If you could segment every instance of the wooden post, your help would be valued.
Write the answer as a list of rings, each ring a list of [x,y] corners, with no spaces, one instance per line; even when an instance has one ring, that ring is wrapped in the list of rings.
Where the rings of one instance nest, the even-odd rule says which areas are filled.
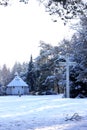
[[[69,65],[70,61],[69,63],[69,57],[67,57],[66,60],[66,97],[69,98],[70,97],[70,93],[69,80],[69,67],[70,63]]]
[[[63,58],[67,61],[63,62],[59,62],[60,66],[65,66],[66,68],[66,98],[70,98],[70,92],[69,79],[69,67],[75,65],[77,63],[69,61],[69,57],[67,53],[66,57],[62,56],[61,58]]]

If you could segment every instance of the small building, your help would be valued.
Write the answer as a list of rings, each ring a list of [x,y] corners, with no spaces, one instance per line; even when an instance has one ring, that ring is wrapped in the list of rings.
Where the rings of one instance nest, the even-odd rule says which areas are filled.
[[[23,81],[18,75],[18,73],[16,73],[14,79],[7,85],[6,94],[9,95],[24,95],[29,94],[29,87],[26,83],[26,82]]]

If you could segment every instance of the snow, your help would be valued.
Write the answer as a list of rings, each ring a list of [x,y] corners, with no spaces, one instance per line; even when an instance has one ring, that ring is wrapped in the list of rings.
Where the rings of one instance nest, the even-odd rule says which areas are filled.
[[[62,98],[62,95],[58,95],[40,96],[32,96],[28,95],[30,96],[20,96],[22,97],[16,96],[1,96],[0,99],[0,130],[75,130],[87,130],[87,99],[72,99],[66,98],[68,99]],[[76,113],[78,113],[79,116],[81,116],[81,119],[77,120],[70,120],[66,121],[66,117],[70,118],[71,117]]]
[[[15,76],[15,78],[7,85],[8,87],[19,86],[28,86],[19,76]]]

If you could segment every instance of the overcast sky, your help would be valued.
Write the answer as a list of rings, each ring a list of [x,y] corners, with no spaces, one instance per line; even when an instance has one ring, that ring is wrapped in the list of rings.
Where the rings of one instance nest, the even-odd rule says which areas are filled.
[[[12,0],[16,2],[10,4],[8,7],[1,7],[0,5],[0,65],[1,67],[4,63],[5,64],[9,67],[12,67],[15,62],[21,62],[21,63],[25,61],[26,62],[30,60],[30,55],[32,54],[34,59],[39,53],[39,41],[41,40],[47,42],[45,43],[50,43],[54,45],[57,45],[58,41],[62,39],[65,36],[69,37],[68,36],[68,32],[70,33],[68,29],[65,27],[64,26],[62,22],[60,22],[60,20],[56,23],[54,23],[51,19],[53,18],[49,16],[48,13],[45,13],[44,9],[41,5],[40,7],[37,1],[35,0],[30,1],[28,5],[26,5],[22,3],[17,3],[16,0]]]

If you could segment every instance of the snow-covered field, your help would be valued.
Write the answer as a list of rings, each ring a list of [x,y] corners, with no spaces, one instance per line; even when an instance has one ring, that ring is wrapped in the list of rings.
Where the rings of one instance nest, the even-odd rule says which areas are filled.
[[[54,95],[50,96],[20,96],[22,97],[14,96],[1,96],[0,99],[0,130],[87,130],[87,99],[65,99],[60,97],[62,96]],[[70,120],[66,121],[66,117],[68,117],[69,120],[76,112],[79,117],[80,115],[80,119],[79,120],[75,120],[77,119],[75,117],[74,120]]]

